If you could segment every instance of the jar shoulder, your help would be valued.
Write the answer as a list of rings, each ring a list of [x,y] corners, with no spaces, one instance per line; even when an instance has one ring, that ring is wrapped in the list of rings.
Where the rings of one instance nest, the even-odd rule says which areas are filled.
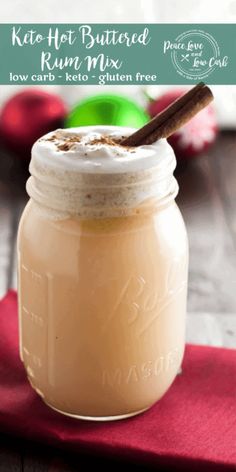
[[[188,249],[187,235],[185,225],[180,210],[175,202],[171,203],[168,207],[154,211],[148,215],[137,214],[131,217],[83,220],[76,218],[70,218],[62,220],[56,220],[47,218],[34,202],[30,200],[27,204],[23,212],[19,226],[18,237],[18,249],[22,251],[32,251],[39,254],[42,253],[51,255],[66,250],[70,255],[73,251],[77,253],[81,245],[87,249],[93,245],[97,251],[108,251],[113,252],[118,250],[119,246],[127,246],[127,250],[137,249],[136,246],[140,246],[140,250],[145,250],[145,247],[153,247],[157,251],[168,251],[170,256],[175,253],[180,254]]]

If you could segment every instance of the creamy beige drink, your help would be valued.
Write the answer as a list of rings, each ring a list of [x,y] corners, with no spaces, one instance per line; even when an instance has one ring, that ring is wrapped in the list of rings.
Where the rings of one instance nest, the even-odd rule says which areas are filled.
[[[59,130],[44,137],[33,146],[30,169],[31,175],[26,187],[31,198],[24,211],[20,225],[18,241],[19,273],[19,301],[21,357],[25,365],[30,382],[46,403],[63,413],[91,419],[110,419],[130,416],[148,408],[162,396],[173,382],[182,360],[184,345],[188,255],[186,233],[182,218],[174,200],[178,187],[173,176],[175,158],[172,150],[164,139],[152,145],[126,149],[117,143],[120,137],[131,133],[131,129],[111,127],[84,127],[76,129]]]

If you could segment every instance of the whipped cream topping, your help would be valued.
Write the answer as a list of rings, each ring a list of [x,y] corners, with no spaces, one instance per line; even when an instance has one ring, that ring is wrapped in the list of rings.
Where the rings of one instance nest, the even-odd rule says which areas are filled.
[[[90,216],[94,217],[115,216],[132,213],[135,208],[151,198],[161,199],[173,192],[173,185],[176,191],[177,184],[172,175],[176,162],[173,150],[166,140],[160,140],[154,144],[135,147],[125,147],[120,144],[121,139],[135,131],[133,128],[127,128],[111,126],[89,126],[76,128],[62,129],[49,133],[38,140],[33,146],[30,167],[31,176],[27,183],[28,194],[38,203],[67,215]]]
[[[90,126],[77,128],[61,129],[49,133],[37,141],[32,148],[32,159],[38,162],[48,168],[71,170],[83,173],[121,173],[134,172],[158,166],[164,159],[166,164],[173,158],[174,154],[172,149],[166,140],[162,139],[152,145],[146,145],[135,147],[126,147],[119,145],[118,141],[123,137],[128,136],[136,130],[132,128],[128,128],[105,126]]]

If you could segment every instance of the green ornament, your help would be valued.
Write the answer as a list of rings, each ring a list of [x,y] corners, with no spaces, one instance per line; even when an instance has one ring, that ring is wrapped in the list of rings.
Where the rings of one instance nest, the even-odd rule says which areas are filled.
[[[110,125],[139,128],[143,126],[149,119],[148,115],[142,108],[133,101],[123,96],[108,94],[104,94],[102,95],[93,96],[83,100],[73,108],[66,120],[65,127],[72,127],[94,125]]]

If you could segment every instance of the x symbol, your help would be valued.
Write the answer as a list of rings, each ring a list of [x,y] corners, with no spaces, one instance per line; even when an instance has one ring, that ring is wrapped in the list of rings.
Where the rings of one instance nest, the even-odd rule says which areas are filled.
[[[181,62],[187,61],[188,62],[189,62],[189,58],[188,60],[189,54],[183,55],[182,53],[181,57],[182,56]]]

